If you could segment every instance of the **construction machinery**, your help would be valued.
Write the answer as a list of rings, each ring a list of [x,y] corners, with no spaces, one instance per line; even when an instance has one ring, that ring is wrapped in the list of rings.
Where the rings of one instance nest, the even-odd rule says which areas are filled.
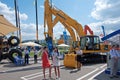
[[[84,57],[89,57],[90,55],[90,60],[95,58],[95,56],[95,55],[100,56],[96,53],[103,53],[109,51],[109,46],[107,45],[102,44],[104,43],[100,43],[100,41],[99,36],[94,35],[92,30],[88,27],[90,26],[85,25],[85,28],[83,29],[82,25],[72,18],[66,14],[61,10],[60,10],[57,8],[53,6],[49,3],[49,0],[45,0],[44,9],[45,7],[44,18],[44,30],[45,38],[47,41],[49,47],[47,48],[50,48],[51,51],[53,46],[52,44],[53,34],[53,29],[55,25],[59,22],[64,25],[65,28],[67,29],[71,36],[73,43],[69,53],[74,52],[76,47],[82,48],[81,49],[83,52]],[[87,34],[88,30],[90,34],[90,35]],[[54,19],[53,17],[54,15]],[[94,57],[92,57],[93,55]]]
[[[18,30],[18,28],[13,25],[8,21],[5,19],[3,15],[0,15],[0,29],[1,27],[0,32],[0,61],[4,59],[5,59],[9,58],[13,63],[15,59],[14,58],[15,54],[19,54],[17,55],[22,57],[22,53],[20,49],[18,49],[18,45],[20,42],[19,38],[15,36],[11,36],[8,38],[5,36],[10,33]]]

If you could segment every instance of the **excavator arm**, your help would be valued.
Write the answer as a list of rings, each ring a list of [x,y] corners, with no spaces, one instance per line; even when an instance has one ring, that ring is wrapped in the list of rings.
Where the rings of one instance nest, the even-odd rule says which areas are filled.
[[[73,41],[77,41],[76,40],[75,34],[72,28],[70,27],[69,26],[69,25],[63,22],[61,22],[64,26],[69,32],[71,36]]]
[[[47,40],[50,39],[54,38],[53,37],[53,29],[56,24],[57,23],[59,22],[63,24],[64,26],[69,32],[71,36],[73,41],[75,42],[79,42],[80,40],[80,44],[78,44],[78,46],[83,47],[84,50],[90,50],[94,52],[94,50],[100,50],[100,45],[99,47],[100,43],[99,38],[98,36],[94,36],[93,33],[93,31],[88,27],[90,26],[85,25],[84,29],[85,28],[84,30],[82,26],[82,25],[72,18],[66,14],[61,10],[57,9],[56,7],[52,6],[51,5],[49,2],[49,0],[45,0],[45,5],[44,3],[45,8],[44,17],[44,27],[46,28],[45,30],[47,29],[47,32],[45,31],[45,36],[49,37],[51,38],[47,38]],[[86,46],[87,41],[88,39],[88,43],[92,44],[87,46],[89,47],[87,48],[86,49],[87,44]],[[87,31],[89,31],[90,35],[87,35]],[[98,47],[95,46],[97,45]],[[54,15],[54,19],[53,17]],[[87,51],[89,52],[91,51]]]
[[[51,10],[51,11],[53,14],[54,15],[58,17],[59,17],[59,21],[64,21],[62,22],[66,23],[74,29],[75,29],[75,30],[79,36],[84,36],[85,35],[83,31],[84,31],[81,24],[80,24],[75,20],[70,17],[62,11],[57,9],[58,8],[53,7]]]
[[[62,11],[52,6],[52,8],[49,2],[49,0],[45,0],[45,5],[44,3],[45,8],[44,17],[45,21],[44,19],[44,23],[45,29],[47,25],[48,31],[44,33],[46,34],[53,38],[53,27],[54,27],[56,23],[61,22],[67,29],[71,35],[73,40],[76,41],[75,34],[73,30],[71,29],[74,29],[76,33],[76,35],[79,35],[79,37],[82,36],[86,35],[84,33],[84,31],[81,24],[80,24],[75,20],[70,17]],[[54,14],[55,18],[53,19],[52,17]]]
[[[89,31],[90,35],[94,35],[93,32],[88,25],[85,25],[84,28],[84,32],[87,36],[87,31]]]

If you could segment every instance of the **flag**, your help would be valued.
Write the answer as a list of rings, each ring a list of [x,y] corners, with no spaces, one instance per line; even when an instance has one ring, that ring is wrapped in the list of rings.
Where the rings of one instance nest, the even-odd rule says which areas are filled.
[[[104,26],[101,26],[103,31],[103,36],[105,36],[105,31]]]

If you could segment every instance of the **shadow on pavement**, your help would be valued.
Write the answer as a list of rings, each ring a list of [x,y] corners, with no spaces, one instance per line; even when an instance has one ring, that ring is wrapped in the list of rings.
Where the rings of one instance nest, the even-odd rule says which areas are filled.
[[[120,75],[119,78],[113,78],[111,79],[109,74],[107,74],[104,72],[102,72],[102,73],[95,77],[93,80],[120,80]]]
[[[73,68],[67,67],[63,67],[60,69],[62,69],[70,71],[69,73],[72,74],[73,73],[77,73],[79,70],[80,72],[80,70]]]
[[[42,68],[41,66],[37,66],[33,67],[31,66],[27,66],[22,68],[16,69],[18,68],[14,69],[15,68],[11,67],[11,70],[8,70],[4,72],[0,72],[1,73],[10,73],[23,71],[27,71],[39,69],[43,69]]]

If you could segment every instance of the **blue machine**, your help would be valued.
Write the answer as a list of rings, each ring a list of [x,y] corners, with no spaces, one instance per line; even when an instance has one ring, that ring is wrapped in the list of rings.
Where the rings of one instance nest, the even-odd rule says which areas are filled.
[[[53,55],[52,54],[53,48],[52,37],[47,37],[46,39],[47,47],[48,45],[49,56]]]
[[[64,43],[67,44],[67,42],[68,38],[66,30],[64,30],[63,33]]]

